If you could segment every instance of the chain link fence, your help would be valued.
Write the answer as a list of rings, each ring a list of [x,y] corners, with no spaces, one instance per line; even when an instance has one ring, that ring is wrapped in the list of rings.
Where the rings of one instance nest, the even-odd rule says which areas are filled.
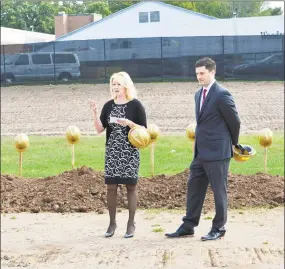
[[[258,36],[227,36],[205,37],[169,37],[125,39],[117,39],[62,41],[43,43],[12,45],[1,45],[1,79],[2,85],[39,83],[63,83],[79,81],[81,83],[107,83],[113,72],[124,71],[128,72],[135,82],[176,81],[196,81],[195,68],[195,62],[200,58],[206,56],[213,58],[217,65],[217,78],[221,80],[284,80],[284,35],[262,35]]]

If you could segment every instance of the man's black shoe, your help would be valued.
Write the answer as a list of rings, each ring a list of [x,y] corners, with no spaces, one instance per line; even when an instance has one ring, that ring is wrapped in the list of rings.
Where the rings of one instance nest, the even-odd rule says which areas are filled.
[[[191,236],[194,235],[194,228],[190,229],[184,228],[186,227],[182,224],[177,230],[176,232],[172,233],[167,233],[164,235],[170,238],[174,238],[181,237]]]
[[[204,241],[211,240],[215,240],[221,238],[225,235],[225,231],[211,231],[206,235],[201,237],[201,240]]]

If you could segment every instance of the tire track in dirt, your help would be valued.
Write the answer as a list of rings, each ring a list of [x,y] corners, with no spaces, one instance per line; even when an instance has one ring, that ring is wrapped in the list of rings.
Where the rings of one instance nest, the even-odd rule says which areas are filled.
[[[210,259],[211,265],[211,267],[220,267],[220,263],[219,258],[217,251],[217,249],[211,249],[213,248],[209,249],[208,250],[208,254]]]
[[[186,268],[186,264],[192,264],[194,268],[204,269],[209,268],[223,268],[225,267],[232,268],[237,265],[244,269],[246,265],[277,265],[282,264],[284,257],[284,251],[280,248],[270,248],[240,247],[232,249],[228,248],[210,247],[202,247],[188,246],[188,248],[177,248],[171,244],[170,245],[160,244],[148,244],[138,241],[141,251],[136,250],[132,247],[118,244],[106,247],[99,246],[82,251],[75,249],[64,250],[55,246],[48,250],[40,252],[36,251],[23,254],[10,253],[9,255],[1,253],[2,266],[22,266],[24,267],[34,265],[40,267],[49,264],[52,266],[58,266],[64,264],[68,261],[74,260],[83,262],[88,259],[90,264],[97,264],[97,268],[131,268],[131,265],[136,264],[138,268],[179,268]],[[187,257],[187,262],[183,257]]]

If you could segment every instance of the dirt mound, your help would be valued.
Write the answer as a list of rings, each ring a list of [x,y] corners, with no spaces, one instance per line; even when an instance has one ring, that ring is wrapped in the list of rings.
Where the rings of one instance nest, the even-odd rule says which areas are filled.
[[[90,168],[84,166],[75,170],[65,172],[56,176],[37,179],[20,178],[15,176],[7,175],[1,175],[1,212],[9,213],[14,212],[32,212],[36,213],[41,211],[50,212],[84,212],[95,211],[101,214],[107,208],[106,195],[106,188],[104,184],[104,173],[94,171]],[[239,175],[230,175],[228,185],[229,208],[235,208],[270,205],[274,207],[284,203],[284,177],[259,173],[251,176]],[[185,207],[186,197],[186,186],[189,173],[188,169],[181,173],[171,176],[161,175],[150,178],[140,178],[138,186],[139,197],[138,208],[160,208],[164,207],[169,209]],[[118,192],[118,208],[127,208],[126,188],[120,184]],[[205,211],[214,209],[214,204],[212,192],[209,188],[204,206]]]

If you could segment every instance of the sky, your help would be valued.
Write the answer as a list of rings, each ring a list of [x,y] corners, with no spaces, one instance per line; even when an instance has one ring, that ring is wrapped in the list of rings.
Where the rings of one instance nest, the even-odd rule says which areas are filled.
[[[283,11],[284,14],[284,2],[282,1],[267,1],[268,7],[274,8],[279,7],[281,7]]]

